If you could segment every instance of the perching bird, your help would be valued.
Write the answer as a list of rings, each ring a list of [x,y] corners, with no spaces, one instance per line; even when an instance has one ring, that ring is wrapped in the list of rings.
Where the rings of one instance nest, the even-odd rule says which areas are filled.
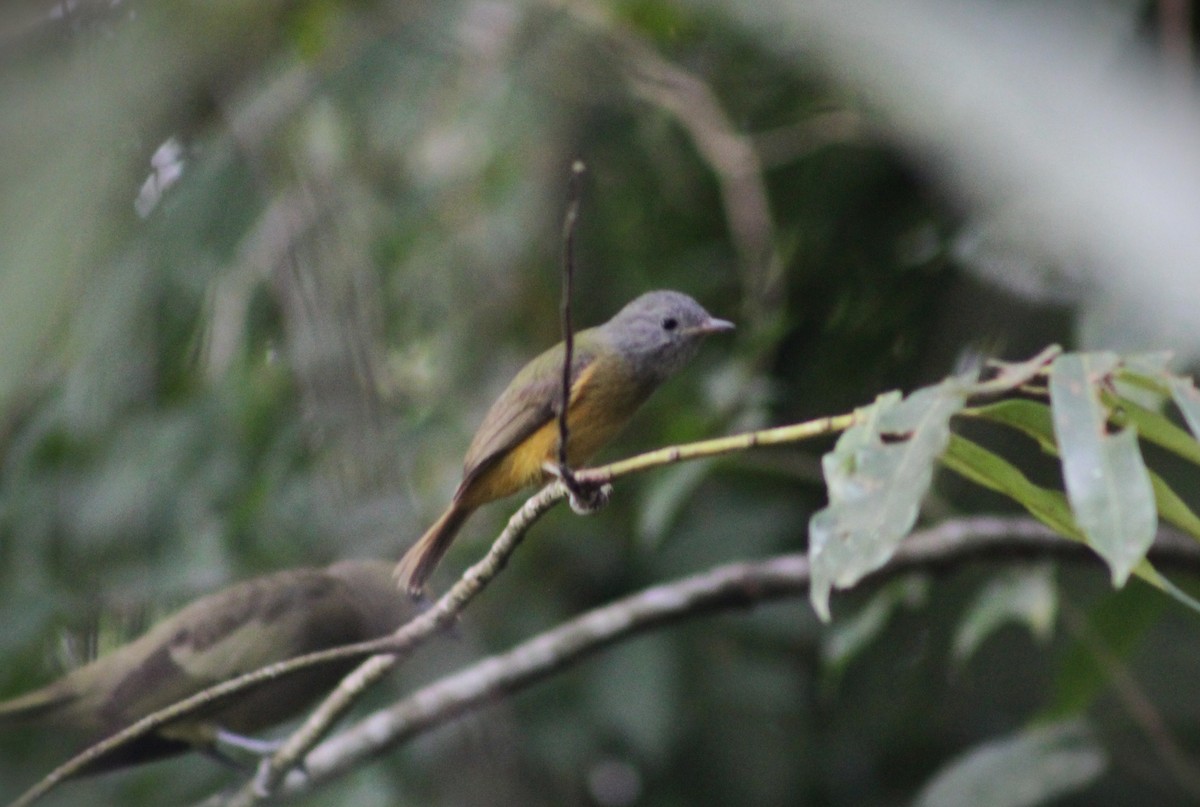
[[[141,637],[70,672],[42,688],[0,703],[0,731],[28,722],[58,727],[89,746],[146,716],[220,682],[278,661],[332,647],[383,636],[395,630],[415,609],[396,593],[390,563],[379,561],[346,561],[323,568],[293,569],[245,581],[195,601],[154,625]],[[193,714],[119,748],[91,764],[83,773],[94,773],[151,761],[193,749],[214,751],[217,740],[252,734],[293,717],[329,690],[358,662],[354,659],[305,669],[231,696],[207,711]]]
[[[571,466],[586,462],[619,432],[654,390],[692,358],[704,336],[734,328],[732,323],[712,317],[692,298],[676,291],[654,291],[634,299],[605,324],[575,334],[567,419],[569,431],[567,458]],[[406,553],[396,568],[397,581],[416,597],[468,517],[482,505],[548,479],[557,458],[559,432],[556,420],[561,407],[562,370],[565,348],[561,342],[527,363],[493,404],[476,433],[465,457],[463,477],[446,511]]]

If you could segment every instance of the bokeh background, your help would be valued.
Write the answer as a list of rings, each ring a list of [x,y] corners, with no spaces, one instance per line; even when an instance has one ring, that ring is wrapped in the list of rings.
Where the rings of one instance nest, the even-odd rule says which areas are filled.
[[[255,574],[353,556],[396,557],[446,505],[477,421],[522,362],[558,339],[560,226],[572,160],[588,163],[578,243],[576,323],[593,325],[650,288],[679,288],[738,325],[661,391],[606,456],[849,410],[886,390],[935,381],[975,355],[1024,358],[1050,343],[1122,351],[1174,349],[1182,370],[1200,354],[1200,160],[1192,4],[1184,0],[1081,2],[746,2],[290,1],[24,0],[0,13],[0,679],[3,696],[32,688],[193,597]],[[305,804],[909,805],[954,759],[1052,720],[1067,720],[1080,760],[1054,799],[976,804],[1194,804],[1200,797],[1200,622],[1137,583],[1115,594],[1099,564],[991,561],[835,596],[833,625],[821,625],[802,600],[709,618],[634,640],[374,762]],[[503,576],[465,615],[461,628],[396,677],[397,692],[637,588],[726,561],[803,550],[809,515],[824,503],[817,442],[662,470],[621,483],[611,507],[584,520],[561,508],[542,520]],[[235,779],[227,769],[190,757],[64,787],[49,803],[189,804]],[[12,796],[66,756],[63,737],[21,732],[0,737],[0,796]],[[1008,507],[952,478],[939,480],[925,513],[929,522]],[[500,504],[477,514],[435,578],[438,588],[480,553],[509,512]],[[992,772],[994,794],[1018,793],[1028,774],[1020,767]],[[1053,480],[1030,444],[1008,448]]]

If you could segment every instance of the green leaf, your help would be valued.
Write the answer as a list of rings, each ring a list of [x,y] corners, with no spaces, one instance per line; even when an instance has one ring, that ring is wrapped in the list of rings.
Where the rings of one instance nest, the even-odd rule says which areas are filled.
[[[1032,807],[1080,789],[1095,781],[1106,768],[1107,756],[1082,721],[1068,722],[1024,730],[1004,739],[989,741],[968,751],[945,766],[917,797],[914,807]]]
[[[1026,399],[1010,399],[967,410],[966,414],[988,420],[1016,429],[1037,441],[1043,450],[1057,455],[1057,446],[1054,440],[1053,424],[1050,408],[1044,404]]]
[[[1006,624],[1013,622],[1026,626],[1038,640],[1045,641],[1051,634],[1057,613],[1057,589],[1054,579],[1054,566],[1043,563],[1003,571],[990,581],[967,610],[957,629],[953,644],[954,659],[961,663],[969,659],[990,635]]]
[[[1083,542],[1084,538],[1073,517],[1065,496],[1059,491],[1043,488],[1029,481],[1020,470],[992,452],[958,435],[953,435],[941,459],[944,465],[970,481],[1007,496],[1022,504],[1030,513],[1048,526],[1070,539]],[[1166,579],[1147,560],[1143,559],[1133,569],[1134,574],[1191,610],[1200,613],[1200,603]]]
[[[1064,494],[1034,484],[1018,469],[1006,460],[973,442],[958,435],[953,435],[941,460],[944,465],[967,479],[1010,498],[1022,505],[1035,517],[1056,531],[1073,540],[1083,542],[1083,534],[1075,522]]]
[[[939,384],[917,390],[902,401],[898,391],[880,396],[872,406],[858,410],[858,421],[840,437],[833,451],[823,457],[822,463],[831,504],[816,513],[810,521],[809,557],[812,571],[810,598],[820,618],[829,620],[828,598],[833,587],[847,588],[886,563],[915,523],[921,502],[930,485],[936,461],[950,438],[949,419],[963,408],[969,376],[949,378]]]
[[[1196,464],[1200,464],[1200,443],[1186,431],[1173,423],[1165,416],[1124,397],[1119,397],[1105,390],[1101,395],[1101,400],[1112,412],[1112,420],[1117,426],[1135,425],[1139,437]]]
[[[1196,388],[1193,380],[1189,378],[1173,377],[1168,381],[1174,402],[1182,414],[1193,436],[1200,440],[1200,392]]]
[[[1112,388],[1122,399],[1135,401],[1145,407],[1156,410],[1160,409],[1169,397],[1169,392],[1167,382],[1171,375],[1164,370],[1151,372],[1151,368],[1142,368],[1135,364],[1131,366],[1129,358],[1123,358],[1121,365],[1112,378]]]
[[[1108,416],[1094,387],[1118,367],[1118,358],[1112,353],[1064,354],[1056,359],[1051,369],[1050,392],[1054,425],[1068,498],[1076,520],[1090,543],[1109,565],[1114,585],[1123,585],[1133,568],[1144,558],[1157,530],[1157,518],[1153,488],[1138,446],[1136,430],[1131,427],[1110,435],[1105,432]]]
[[[1150,474],[1158,512],[1162,518],[1200,541],[1200,519],[1162,478],[1156,473],[1151,470]]]
[[[1013,428],[1036,440],[1044,450],[1057,456],[1058,452],[1054,439],[1050,408],[1038,402],[1021,399],[1013,399],[969,410],[970,415]],[[1114,397],[1114,404],[1122,408],[1117,420],[1119,424],[1128,422],[1137,426],[1139,436],[1177,454],[1200,464],[1200,445],[1187,434],[1161,415],[1122,398]],[[1162,518],[1200,540],[1200,520],[1158,474],[1149,471],[1158,512]]]

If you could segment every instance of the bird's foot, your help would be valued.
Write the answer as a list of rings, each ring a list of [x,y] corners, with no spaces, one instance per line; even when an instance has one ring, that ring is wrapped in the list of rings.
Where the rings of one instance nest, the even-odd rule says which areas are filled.
[[[261,757],[272,755],[283,746],[283,740],[266,740],[239,734],[223,729],[218,729],[215,734],[216,741],[219,745],[242,751],[250,755]]]
[[[266,740],[239,734],[217,727],[212,738],[212,743],[203,749],[206,755],[222,764],[232,767],[244,773],[252,773],[257,770],[259,777],[263,776],[263,771],[270,765],[272,756],[285,744],[282,739]],[[302,776],[307,777],[308,773],[302,761],[294,767]],[[245,757],[253,758],[258,765],[249,763]]]
[[[592,513],[607,505],[611,498],[613,491],[612,485],[608,483],[584,483],[577,478],[569,467],[558,463],[547,462],[542,466],[546,473],[559,479],[567,491],[569,504],[575,513],[585,515]]]
[[[575,490],[568,489],[569,495],[568,499],[570,506],[574,512],[580,515],[585,515],[595,512],[608,504],[613,494],[613,486],[607,483],[588,485],[581,485]]]

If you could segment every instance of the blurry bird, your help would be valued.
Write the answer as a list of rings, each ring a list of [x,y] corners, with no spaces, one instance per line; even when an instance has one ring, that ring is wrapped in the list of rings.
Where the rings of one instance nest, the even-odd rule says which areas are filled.
[[[163,708],[221,682],[272,663],[327,648],[387,635],[415,612],[412,605],[396,594],[390,563],[378,561],[346,561],[323,568],[292,569],[242,582],[193,602],[159,622],[138,639],[92,661],[37,690],[0,703],[0,732],[24,722],[59,727],[90,745]],[[122,746],[88,766],[83,772],[89,774],[152,761],[193,749],[220,756],[218,742],[254,750],[262,744],[245,737],[295,716],[334,686],[359,660],[352,659],[308,668],[239,693]]]
[[[635,298],[606,323],[574,334],[567,417],[570,434],[566,449],[568,463],[574,466],[588,461],[627,424],[648,397],[692,358],[708,335],[734,329],[733,323],[712,317],[698,302],[681,292],[660,289]],[[561,342],[527,363],[488,410],[466,453],[462,480],[442,516],[406,551],[396,568],[396,580],[414,596],[420,596],[427,580],[467,519],[481,505],[513,494],[526,487],[548,481],[558,455],[559,431],[557,421],[561,406],[565,344]]]

